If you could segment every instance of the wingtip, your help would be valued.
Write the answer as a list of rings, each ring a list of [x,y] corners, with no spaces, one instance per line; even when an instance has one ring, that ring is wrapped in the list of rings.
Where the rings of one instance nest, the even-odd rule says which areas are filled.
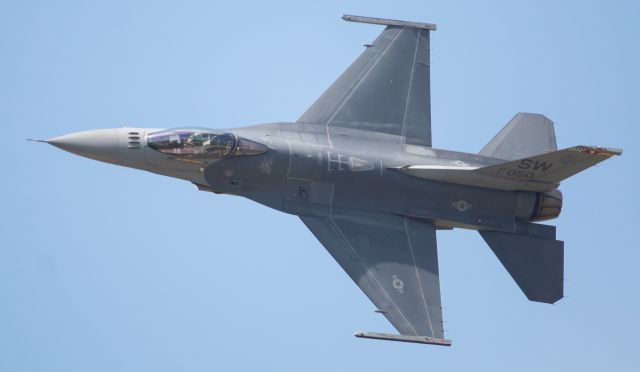
[[[619,148],[611,148],[596,146],[586,146],[580,145],[582,146],[575,146],[570,150],[596,155],[609,156],[618,156],[622,154],[623,150]]]
[[[434,31],[438,28],[435,24],[407,21],[392,19],[379,18],[345,14],[343,14],[341,18],[346,21],[353,22],[374,24],[390,26],[395,26],[413,28],[431,30],[429,31]]]
[[[376,340],[395,341],[413,343],[429,344],[433,345],[444,346],[452,346],[452,341],[447,339],[441,338],[437,338],[425,336],[417,336],[397,334],[389,334],[385,333],[373,332],[358,331],[354,333],[355,337],[359,338],[378,339]]]
[[[610,151],[614,154],[612,155],[622,155],[623,153],[623,149],[619,148],[610,148],[609,151]]]

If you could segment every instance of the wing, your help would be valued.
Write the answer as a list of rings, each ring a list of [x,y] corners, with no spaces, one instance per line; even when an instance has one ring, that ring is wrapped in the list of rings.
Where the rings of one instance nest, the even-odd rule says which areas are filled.
[[[366,49],[359,57],[320,97],[296,122],[303,123],[312,123],[326,126],[328,144],[332,147],[331,138],[337,127],[359,129],[398,136],[398,142],[423,146],[431,146],[430,70],[429,53],[429,33],[436,25],[344,15],[343,19],[351,21],[388,25],[374,42],[366,45]]]
[[[305,224],[378,309],[402,335],[410,336],[400,341],[406,341],[417,336],[440,340],[444,344],[437,255],[436,233],[433,225],[429,222],[393,215],[349,212],[349,214],[334,214],[330,217],[300,217]]]

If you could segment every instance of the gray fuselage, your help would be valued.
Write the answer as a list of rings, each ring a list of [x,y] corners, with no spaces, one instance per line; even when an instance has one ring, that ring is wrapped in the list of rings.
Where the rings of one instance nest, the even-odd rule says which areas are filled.
[[[488,228],[513,232],[516,219],[528,220],[536,208],[536,192],[511,192],[436,182],[415,178],[394,170],[405,165],[437,165],[459,167],[479,167],[498,163],[502,160],[477,155],[410,145],[401,145],[399,137],[394,141],[394,136],[344,129],[340,135],[334,135],[330,144],[326,141],[325,126],[293,123],[275,123],[230,130],[237,135],[267,145],[268,153],[253,156],[225,158],[208,164],[203,170],[206,186],[216,192],[242,196],[283,212],[306,216],[327,216],[335,209],[353,209],[396,214],[428,219],[441,228],[459,227],[477,229]]]
[[[341,210],[375,212],[414,217],[429,220],[438,228],[452,228],[457,227],[481,230],[488,229],[512,232],[517,230],[519,221],[529,221],[538,207],[540,193],[525,191],[508,191],[421,179],[398,171],[401,167],[412,165],[458,168],[481,167],[497,164],[503,160],[478,155],[404,144],[402,137],[348,128],[332,128],[331,142],[325,125],[294,123],[273,123],[230,129],[223,132],[262,146],[266,150],[260,154],[206,158],[161,152],[149,146],[149,137],[162,132],[165,139],[170,137],[171,131],[147,128],[128,128],[96,130],[76,133],[51,139],[49,143],[76,154],[98,160],[191,181],[202,190],[242,196],[283,212],[303,216],[324,217]],[[182,151],[193,151],[193,147],[186,148]],[[181,151],[169,147],[166,151]],[[164,145],[172,146],[168,139]]]

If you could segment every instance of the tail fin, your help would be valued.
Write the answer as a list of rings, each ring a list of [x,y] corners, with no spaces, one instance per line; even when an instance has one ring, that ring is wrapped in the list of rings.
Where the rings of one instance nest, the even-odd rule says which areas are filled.
[[[522,231],[515,233],[492,231],[481,231],[480,234],[529,300],[546,303],[554,303],[563,297],[564,263],[564,242],[555,239],[555,227],[528,223],[522,226]]]
[[[500,132],[479,152],[480,155],[508,160],[514,160],[557,150],[554,127],[553,122],[543,115],[539,114],[525,113],[519,113],[514,116]]]

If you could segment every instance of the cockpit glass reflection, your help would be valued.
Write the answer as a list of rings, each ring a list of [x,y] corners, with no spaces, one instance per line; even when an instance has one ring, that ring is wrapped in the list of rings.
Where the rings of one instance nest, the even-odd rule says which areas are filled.
[[[200,129],[176,129],[150,133],[147,139],[147,143],[149,147],[160,152],[177,156],[198,159],[213,159],[224,158],[232,156],[253,155],[264,153],[268,150],[264,145],[238,137],[234,134],[230,133]]]

